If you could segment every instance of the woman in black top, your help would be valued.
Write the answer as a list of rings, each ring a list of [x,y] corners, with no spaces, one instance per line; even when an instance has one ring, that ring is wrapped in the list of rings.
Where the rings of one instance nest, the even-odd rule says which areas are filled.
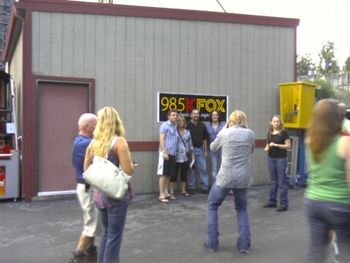
[[[268,202],[262,207],[267,208],[273,208],[277,207],[277,195],[279,191],[279,206],[276,211],[281,212],[288,210],[288,185],[286,172],[287,164],[287,149],[291,148],[291,142],[288,133],[283,129],[283,125],[280,116],[274,115],[271,120],[269,130],[267,137],[267,142],[265,147],[265,151],[268,152],[268,166],[271,182],[270,193]]]

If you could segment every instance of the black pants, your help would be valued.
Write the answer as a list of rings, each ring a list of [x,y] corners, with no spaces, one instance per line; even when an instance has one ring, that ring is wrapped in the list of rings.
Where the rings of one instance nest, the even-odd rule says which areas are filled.
[[[189,168],[189,162],[185,162],[181,163],[176,163],[175,169],[175,173],[170,178],[170,182],[176,182],[179,173],[180,171],[180,176],[181,182],[186,182],[187,180],[187,172]]]

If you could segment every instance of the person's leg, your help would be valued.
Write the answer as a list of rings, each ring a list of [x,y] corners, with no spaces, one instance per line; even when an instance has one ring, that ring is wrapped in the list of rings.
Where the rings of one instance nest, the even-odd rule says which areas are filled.
[[[118,204],[114,205],[106,209],[108,210],[107,214],[108,218],[108,231],[105,249],[104,254],[104,259],[103,263],[119,263],[119,256],[123,233],[127,212],[128,203],[126,197],[123,201],[122,199]]]
[[[276,201],[277,195],[277,188],[278,182],[276,162],[274,158],[272,158],[268,157],[268,167],[270,178],[270,188],[269,199],[267,204],[269,204],[273,207],[276,206],[277,200]]]
[[[193,169],[194,167],[190,168],[189,167],[187,174],[187,187],[189,191],[194,193],[194,192],[196,188],[196,182],[194,169]]]
[[[103,209],[99,209],[101,217],[102,229],[101,238],[100,236],[99,252],[98,254],[97,263],[103,263],[104,261],[104,257],[106,245],[107,238],[108,232],[107,233],[108,227],[108,222],[107,209],[105,208]]]
[[[330,213],[329,220],[331,220],[332,225],[336,233],[336,242],[339,249],[339,254],[338,256],[339,262],[345,262],[349,261],[350,257],[350,205],[333,205],[330,209]]]
[[[237,219],[238,231],[237,248],[242,252],[248,252],[251,245],[251,238],[250,227],[249,218],[247,210],[247,189],[233,189],[235,206]]]
[[[185,195],[188,195],[186,191],[186,187],[187,175],[186,177],[189,167],[189,162],[179,163],[180,176],[181,184],[181,193]]]
[[[208,200],[207,221],[207,240],[205,244],[205,246],[209,249],[217,250],[219,243],[219,236],[218,213],[218,209],[224,200],[230,189],[226,188],[222,188],[215,184],[212,187],[208,196]]]
[[[199,173],[201,181],[201,190],[208,190],[209,187],[208,182],[208,176],[206,166],[206,160],[204,156],[204,152],[202,148],[194,148],[193,151],[195,155],[195,165],[197,166]]]
[[[287,167],[287,160],[286,158],[282,158],[280,159],[276,159],[277,161],[277,167],[278,181],[279,201],[280,202],[279,206],[282,208],[288,208],[289,204],[288,199],[288,184],[286,171]]]
[[[330,240],[329,234],[329,230],[331,229],[329,224],[326,220],[324,216],[324,210],[322,206],[320,206],[315,202],[308,202],[306,206],[307,214],[307,218],[309,223],[310,239],[308,257],[308,263],[321,263],[325,261],[327,248]]]

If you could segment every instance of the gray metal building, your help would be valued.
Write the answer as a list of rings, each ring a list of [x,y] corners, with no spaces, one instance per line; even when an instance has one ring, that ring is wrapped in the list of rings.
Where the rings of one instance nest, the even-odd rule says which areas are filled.
[[[279,113],[278,83],[296,81],[296,28],[300,20],[293,19],[198,11],[61,1],[23,0],[15,3],[10,20],[7,42],[4,52],[4,60],[8,63],[9,73],[15,77],[17,107],[19,121],[18,132],[23,138],[22,157],[22,197],[28,199],[40,195],[60,192],[67,193],[74,188],[74,172],[71,166],[70,155],[72,139],[76,132],[76,121],[83,111],[96,111],[106,105],[115,106],[120,113],[126,126],[127,136],[133,156],[139,163],[133,182],[136,192],[141,193],[157,191],[158,179],[156,173],[159,126],[157,122],[157,91],[196,94],[229,95],[229,113],[235,109],[243,110],[247,115],[250,128],[255,131],[257,148],[253,157],[254,180],[257,185],[268,182],[266,155],[263,150],[268,122],[272,114]]]

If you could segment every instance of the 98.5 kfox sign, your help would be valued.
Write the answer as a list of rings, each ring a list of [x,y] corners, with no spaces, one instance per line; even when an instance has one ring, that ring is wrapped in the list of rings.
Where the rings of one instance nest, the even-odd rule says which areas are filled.
[[[197,95],[189,94],[168,93],[158,92],[157,97],[157,102],[158,112],[157,116],[158,118],[158,122],[167,121],[167,114],[169,110],[176,110],[183,115],[188,119],[190,115],[191,109],[197,109],[200,113],[200,121],[209,121],[210,117],[210,113],[215,110],[219,112],[220,117],[221,121],[226,121],[227,117],[228,105],[228,96]]]

